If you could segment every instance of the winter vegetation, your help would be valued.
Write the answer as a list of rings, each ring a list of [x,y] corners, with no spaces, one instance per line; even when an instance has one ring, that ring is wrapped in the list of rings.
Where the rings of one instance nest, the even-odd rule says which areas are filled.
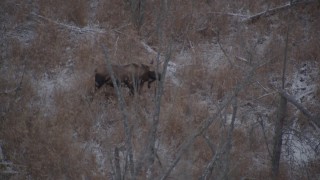
[[[320,175],[320,0],[247,0],[229,1],[207,0],[188,1],[176,0],[55,0],[39,1],[0,0],[0,9],[0,179],[117,179],[263,179],[318,180]],[[112,84],[102,86],[99,90],[95,88],[95,68],[102,67],[113,73],[112,65],[123,65],[132,63],[146,65],[161,75],[161,79],[152,83],[150,89],[146,82],[140,92],[132,94],[127,86],[116,83],[115,73],[110,74]],[[129,73],[123,80],[127,85],[131,83]]]

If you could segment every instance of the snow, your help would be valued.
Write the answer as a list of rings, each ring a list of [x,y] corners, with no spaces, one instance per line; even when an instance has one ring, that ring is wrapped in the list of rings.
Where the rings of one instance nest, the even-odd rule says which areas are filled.
[[[171,81],[174,85],[179,86],[181,83],[179,79],[178,79],[176,75],[177,69],[177,64],[173,62],[169,62],[167,68],[167,75]]]
[[[316,92],[316,88],[317,88],[316,84],[313,84],[314,80],[314,78],[318,76],[317,75],[318,71],[315,64],[310,62],[304,62],[302,66],[297,72],[295,72],[293,77],[291,89],[291,93],[295,96],[298,101],[303,102],[307,101],[309,102],[313,100],[315,95],[312,93]]]
[[[54,99],[54,93],[58,91],[62,93],[66,91],[69,91],[74,85],[75,80],[76,80],[70,73],[70,68],[66,67],[67,68],[59,68],[52,72],[48,72],[44,73],[42,78],[38,81],[34,80],[33,82],[33,86],[36,91],[38,95],[40,100],[37,105],[44,113],[45,118],[46,117],[55,114],[56,111]]]
[[[300,103],[304,104],[305,102],[312,103],[316,103],[315,98],[315,93],[317,89],[315,82],[315,78],[318,72],[317,66],[314,62],[308,61],[300,65],[296,72],[294,72],[293,79],[288,81],[292,84],[289,90],[291,93]],[[304,132],[303,135],[295,133],[301,131],[299,126],[297,122],[298,118],[294,119],[294,124],[290,127],[293,129],[299,129],[296,131],[290,131],[282,138],[288,140],[289,146],[283,148],[284,151],[290,151],[294,159],[294,162],[298,164],[303,164],[311,160],[316,158],[316,153],[313,148],[311,144],[318,144],[319,140],[313,138],[311,134],[307,132]],[[300,110],[296,110],[296,114],[298,114]]]
[[[100,174],[104,176],[106,175],[107,167],[107,161],[106,154],[108,154],[103,151],[105,150],[99,143],[92,141],[86,141],[88,142],[84,142],[81,146],[88,154],[93,155],[94,155],[96,162],[98,166],[98,170]]]

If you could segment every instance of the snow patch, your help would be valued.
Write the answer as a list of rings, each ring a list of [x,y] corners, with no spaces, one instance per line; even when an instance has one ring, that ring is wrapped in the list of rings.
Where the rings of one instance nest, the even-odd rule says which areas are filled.
[[[283,137],[283,138],[287,146],[283,146],[286,147],[283,149],[284,153],[283,153],[285,158],[289,161],[291,161],[295,163],[296,164],[303,164],[312,160],[316,158],[316,154],[315,152],[307,141],[306,137],[297,137],[297,135],[294,135],[294,132],[290,132],[292,133],[287,133],[289,134]]]
[[[69,68],[64,68],[60,70],[58,69],[53,72],[48,73],[48,72],[44,73],[42,78],[40,80],[33,83],[34,89],[36,89],[36,91],[40,99],[38,106],[44,112],[44,116],[48,116],[52,115],[56,112],[54,100],[54,94],[56,90],[63,91],[68,91],[73,87],[74,77],[71,76]],[[54,74],[56,75],[51,75],[50,73]]]
[[[225,116],[225,120],[227,121],[225,121],[227,125],[231,125],[232,121],[232,119],[233,115],[231,114],[226,114]],[[234,125],[235,126],[240,126],[241,124],[240,120],[237,118],[235,118]]]
[[[300,65],[300,68],[295,72],[291,81],[290,93],[294,96],[297,101],[303,104],[307,102],[310,103],[317,103],[315,99],[315,92],[317,91],[316,78],[318,78],[318,71],[316,62],[311,62],[306,61]],[[313,149],[318,149],[314,145],[319,143],[319,140],[314,136],[308,132],[304,132],[303,135],[297,134],[293,131],[290,131],[284,138],[289,145],[283,150],[288,153],[287,161],[292,161],[297,164],[303,164],[307,162],[316,158],[316,151]],[[295,119],[292,128],[298,129],[300,128],[297,122],[298,119]],[[299,132],[302,130],[298,130],[295,132]]]
[[[99,173],[104,176],[106,175],[107,165],[107,158],[105,156],[106,153],[104,151],[105,148],[101,147],[101,145],[99,143],[91,141],[92,142],[88,142],[84,143],[83,147],[95,156],[95,159],[97,164],[99,168],[98,169]]]
[[[317,78],[318,69],[317,71],[317,66],[310,62],[305,62],[300,69],[296,72],[294,74],[292,82],[291,92],[296,98],[296,99],[302,103],[305,101],[309,102],[313,100],[315,96],[314,93],[316,92],[316,88],[317,88],[316,84],[314,82],[316,76]]]
[[[182,83],[180,81],[176,76],[177,68],[178,68],[176,63],[172,62],[169,62],[167,68],[167,74],[169,78],[170,76],[170,79],[174,85],[178,86]]]

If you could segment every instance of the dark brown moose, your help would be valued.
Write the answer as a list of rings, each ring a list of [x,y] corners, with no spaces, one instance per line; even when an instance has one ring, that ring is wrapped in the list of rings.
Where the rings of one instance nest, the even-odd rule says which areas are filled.
[[[135,90],[140,93],[140,91],[142,88],[145,82],[148,82],[148,88],[152,87],[151,86],[152,81],[153,82],[158,78],[159,82],[161,78],[161,74],[156,72],[152,70],[150,66],[144,64],[140,64],[132,63],[131,64],[121,65],[111,65],[117,85],[119,86],[122,84],[126,85],[130,90],[130,92],[133,96]],[[112,78],[111,80],[111,75],[107,69],[106,65],[103,65],[95,69],[95,88],[96,90],[103,86],[105,84],[109,85],[109,86],[113,87]]]

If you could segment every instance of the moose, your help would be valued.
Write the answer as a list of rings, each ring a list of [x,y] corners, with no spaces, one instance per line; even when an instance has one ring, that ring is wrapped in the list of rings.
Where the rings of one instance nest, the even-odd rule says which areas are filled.
[[[160,82],[161,78],[161,74],[156,72],[153,69],[152,71],[150,66],[144,64],[130,63],[132,64],[120,65],[111,65],[117,85],[119,86],[122,84],[126,85],[130,90],[130,94],[134,96],[135,89],[139,94],[145,82],[148,82],[148,88],[152,87],[151,86],[151,83],[158,79]],[[105,84],[109,86],[113,87],[113,83],[112,81],[111,74],[108,70],[105,64],[95,69],[95,88],[96,90],[100,88]]]

